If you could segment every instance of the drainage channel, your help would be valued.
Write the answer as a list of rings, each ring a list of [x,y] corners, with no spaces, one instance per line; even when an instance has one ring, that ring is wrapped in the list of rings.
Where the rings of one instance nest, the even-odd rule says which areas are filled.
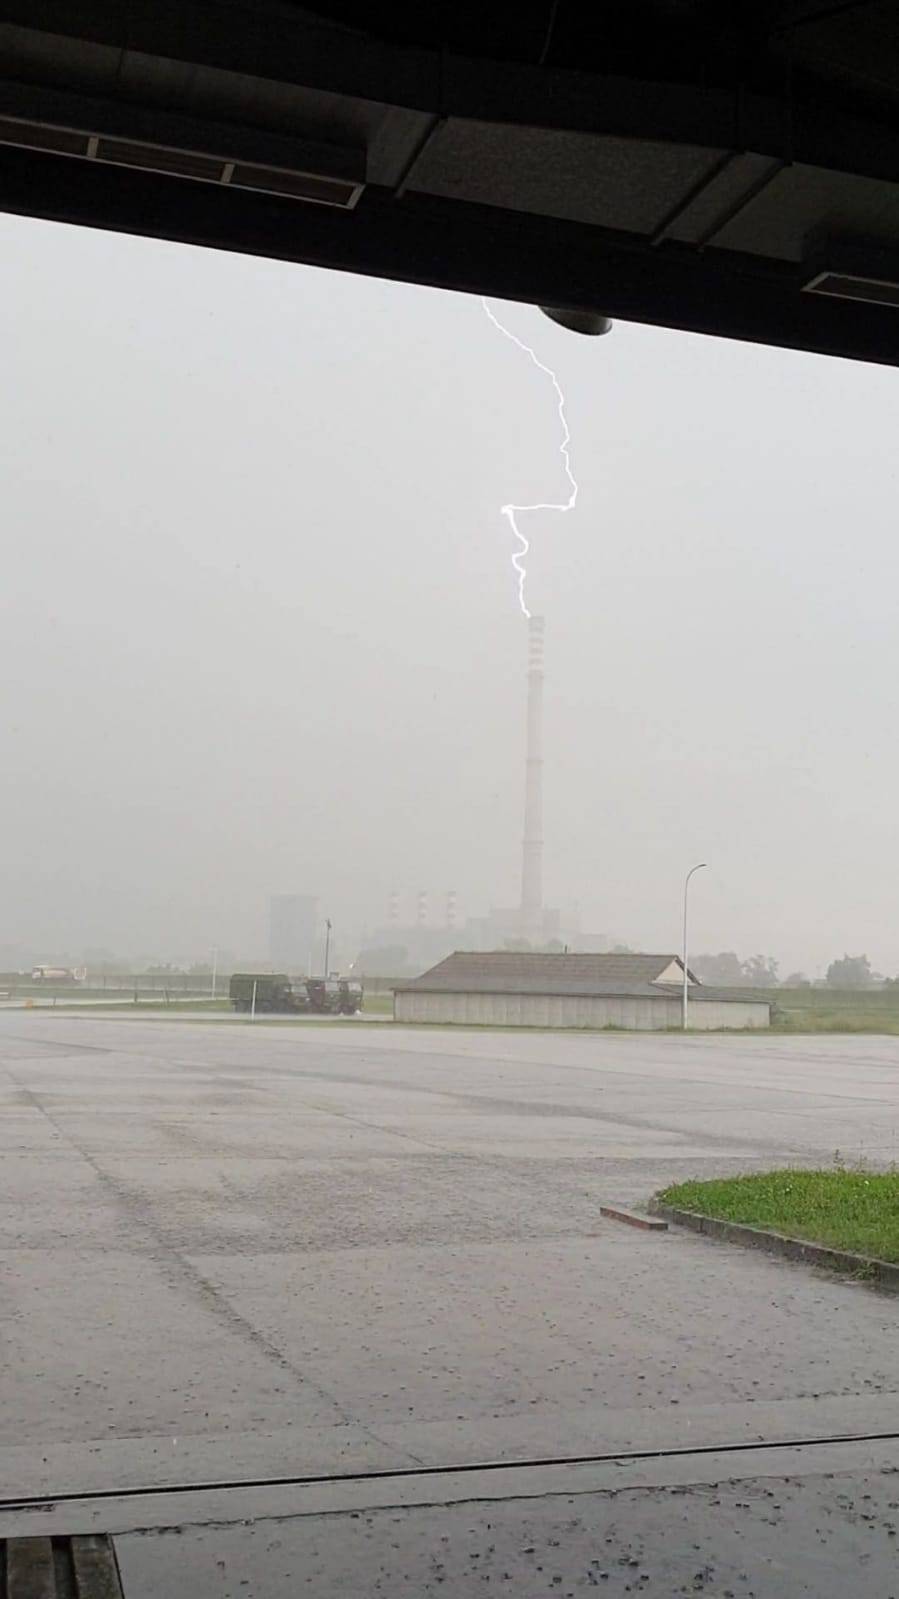
[[[428,1466],[404,1467],[360,1472],[301,1475],[297,1474],[235,1479],[218,1479],[63,1492],[1,1498],[0,1514],[31,1510],[48,1510],[57,1505],[114,1501],[119,1504],[142,1498],[285,1488],[325,1487],[382,1483],[411,1483],[430,1478],[454,1478],[478,1474],[539,1471],[551,1468],[634,1464],[695,1459],[712,1456],[744,1456],[765,1452],[826,1449],[844,1445],[884,1444],[899,1442],[899,1431],[888,1431],[838,1434],[699,1445],[575,1455],[563,1455]],[[1,1587],[0,1599],[7,1599]]]

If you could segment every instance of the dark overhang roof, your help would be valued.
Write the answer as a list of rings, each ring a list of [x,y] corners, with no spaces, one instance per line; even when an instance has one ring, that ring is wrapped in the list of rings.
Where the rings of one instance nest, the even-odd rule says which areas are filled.
[[[374,6],[351,0],[302,7],[282,0],[0,0],[0,209],[557,306],[589,307],[620,317],[893,363],[899,361],[899,308],[883,302],[899,279],[899,10],[892,0],[732,0],[620,0],[581,9],[570,0]]]
[[[659,977],[679,958],[671,954],[617,953],[581,954],[507,951],[479,952],[454,952],[422,975],[395,985],[395,991],[454,994],[533,995],[542,997],[679,998],[681,990],[677,982],[659,983]],[[769,1003],[766,999],[750,991],[714,988],[699,984],[690,972],[690,1002],[716,1000]]]

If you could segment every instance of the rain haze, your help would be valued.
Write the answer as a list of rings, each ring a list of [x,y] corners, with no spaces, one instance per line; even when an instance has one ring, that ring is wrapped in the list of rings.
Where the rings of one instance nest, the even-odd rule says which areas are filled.
[[[351,953],[384,918],[389,893],[458,891],[460,918],[518,902],[526,628],[518,608],[504,503],[565,497],[552,385],[487,320],[477,299],[277,263],[3,217],[4,349],[2,452],[6,536],[2,588],[6,750],[2,870],[5,961],[107,951],[201,958],[214,945],[262,958],[271,893],[314,892]],[[526,307],[496,305],[497,313],[555,369],[565,392],[579,498],[573,513],[529,518],[528,604],[546,618],[545,899],[578,908],[582,926],[639,948],[676,948],[682,873],[696,859],[710,862],[691,904],[696,949],[762,951],[815,977],[843,950],[864,951],[883,973],[899,971],[892,861],[896,842],[896,378],[880,368],[620,323],[600,342],[570,336]]]

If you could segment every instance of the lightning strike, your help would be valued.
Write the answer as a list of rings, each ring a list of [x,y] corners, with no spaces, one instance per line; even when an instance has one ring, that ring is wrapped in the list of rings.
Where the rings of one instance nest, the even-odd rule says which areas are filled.
[[[530,547],[529,541],[518,526],[517,517],[522,514],[543,511],[567,512],[573,509],[577,500],[578,485],[572,472],[569,453],[570,433],[565,414],[565,398],[555,372],[538,357],[532,348],[508,329],[495,315],[486,298],[482,296],[481,303],[488,318],[497,329],[527,355],[536,367],[550,378],[557,397],[559,418],[562,430],[562,440],[559,447],[563,460],[565,473],[571,488],[568,500],[560,503],[508,504],[501,507],[501,512],[507,519],[519,546],[512,554],[511,561],[517,576],[518,600],[523,617],[529,619],[531,615],[525,601],[526,567],[524,563]]]

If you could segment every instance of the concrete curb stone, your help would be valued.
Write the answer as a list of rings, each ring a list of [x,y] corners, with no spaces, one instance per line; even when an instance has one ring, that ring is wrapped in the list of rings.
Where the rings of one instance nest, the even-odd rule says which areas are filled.
[[[707,1236],[773,1253],[790,1260],[851,1274],[857,1278],[893,1292],[899,1293],[899,1265],[856,1253],[837,1249],[758,1228],[672,1207],[653,1196],[648,1207],[652,1214]]]
[[[608,1219],[616,1220],[640,1230],[657,1232],[668,1230],[668,1221],[661,1218],[645,1215],[628,1208],[606,1204],[600,1204],[600,1215]]]

